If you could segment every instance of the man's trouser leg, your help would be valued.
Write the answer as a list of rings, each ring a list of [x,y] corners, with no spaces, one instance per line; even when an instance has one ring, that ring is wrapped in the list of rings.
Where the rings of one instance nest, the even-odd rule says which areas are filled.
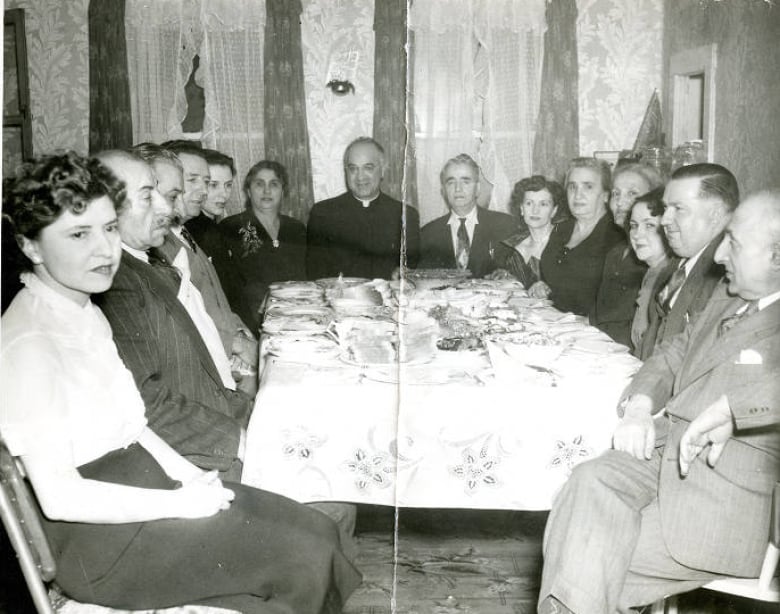
[[[656,499],[660,461],[657,449],[649,461],[639,460],[626,453],[610,450],[597,458],[577,466],[555,501],[546,528],[544,542],[544,564],[539,604],[551,594],[576,614],[603,614],[615,611],[640,532],[643,509]]]

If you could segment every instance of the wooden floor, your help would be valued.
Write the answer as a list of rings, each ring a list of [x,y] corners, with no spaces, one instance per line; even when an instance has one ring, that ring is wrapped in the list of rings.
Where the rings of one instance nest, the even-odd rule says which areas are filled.
[[[396,521],[394,509],[360,505],[356,535],[359,547],[357,565],[364,575],[364,582],[348,601],[344,611],[348,614],[520,614],[535,612],[541,566],[541,540],[547,513],[455,510],[400,510]],[[0,534],[0,614],[30,614],[35,613],[4,532]],[[765,614],[777,612],[776,605],[755,603],[701,590],[682,596],[680,606],[680,614]]]

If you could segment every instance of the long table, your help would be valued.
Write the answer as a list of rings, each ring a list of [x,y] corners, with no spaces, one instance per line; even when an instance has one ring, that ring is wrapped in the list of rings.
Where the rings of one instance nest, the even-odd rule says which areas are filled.
[[[490,341],[487,350],[439,351],[431,363],[377,367],[348,364],[338,357],[328,356],[310,360],[277,356],[268,352],[268,339],[264,339],[260,386],[248,432],[243,482],[290,497],[300,502],[343,501],[409,507],[546,510],[575,465],[610,448],[619,395],[640,363],[625,350],[579,319],[543,306],[519,310],[528,325],[560,339],[559,355],[544,362],[544,354],[509,351],[524,348]]]

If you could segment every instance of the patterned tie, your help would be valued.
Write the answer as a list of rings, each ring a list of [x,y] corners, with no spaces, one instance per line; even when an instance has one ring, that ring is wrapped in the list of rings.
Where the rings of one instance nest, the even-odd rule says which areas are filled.
[[[683,260],[674,272],[669,281],[658,294],[656,298],[658,303],[662,310],[666,313],[670,312],[672,298],[685,282],[687,274],[685,267],[685,260]]]
[[[197,252],[198,248],[197,244],[194,238],[190,232],[185,226],[181,226],[181,235],[187,244],[190,249],[195,253]]]
[[[730,330],[741,321],[758,312],[759,310],[758,300],[747,301],[747,305],[745,309],[730,316],[725,317],[719,324],[718,335],[721,336]]]
[[[465,223],[467,218],[459,218],[460,225],[459,226],[457,232],[456,261],[459,269],[464,270],[468,267],[470,248],[470,241]]]

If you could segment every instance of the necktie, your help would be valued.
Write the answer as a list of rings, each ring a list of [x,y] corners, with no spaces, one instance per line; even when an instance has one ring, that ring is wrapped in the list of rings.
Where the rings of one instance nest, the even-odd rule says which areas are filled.
[[[190,232],[185,226],[181,226],[181,235],[183,239],[184,239],[188,246],[193,252],[197,252],[198,248],[194,238]]]
[[[675,294],[685,282],[687,274],[684,265],[686,261],[682,261],[671,277],[669,281],[657,295],[657,302],[665,313],[669,312],[671,308],[671,301]]]
[[[468,266],[470,247],[470,241],[465,223],[467,218],[459,218],[460,223],[457,232],[456,259],[459,270],[465,270]]]
[[[736,324],[759,311],[758,300],[748,301],[745,309],[730,316],[725,317],[720,323],[718,332],[719,336],[724,334],[733,328]]]
[[[147,252],[149,263],[167,279],[173,283],[175,288],[179,288],[181,281],[181,277],[179,271],[172,265],[164,254],[157,248],[150,248]]]

